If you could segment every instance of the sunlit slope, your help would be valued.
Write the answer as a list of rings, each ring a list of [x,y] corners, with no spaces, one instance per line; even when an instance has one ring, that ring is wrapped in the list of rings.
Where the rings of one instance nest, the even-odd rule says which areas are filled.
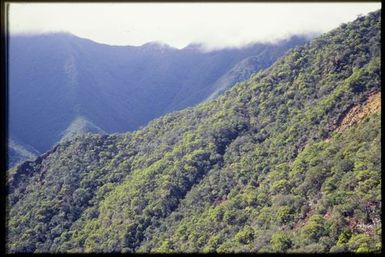
[[[380,71],[380,11],[376,11],[321,36],[304,46],[292,50],[268,69],[258,73],[216,99],[182,111],[166,115],[138,131],[121,135],[83,136],[59,145],[45,156],[10,171],[8,186],[10,208],[8,214],[8,251],[13,252],[248,252],[280,252],[379,251],[381,247],[380,144],[380,116],[379,109],[340,132],[336,130],[347,113],[381,91]]]
[[[178,49],[155,43],[149,43],[139,47],[127,46],[111,46],[97,43],[68,34],[59,33],[37,35],[10,35],[9,68],[9,132],[11,138],[17,138],[24,145],[30,145],[43,154],[59,142],[64,134],[77,134],[68,131],[72,124],[77,123],[79,116],[108,133],[133,131],[146,124],[153,119],[167,113],[200,103],[216,90],[217,85],[211,85],[245,58],[256,55],[260,56],[256,64],[251,67],[254,72],[268,67],[289,49],[309,41],[305,36],[295,36],[277,43],[256,43],[242,48],[226,49],[204,52],[197,48]],[[232,81],[228,88],[245,77]]]

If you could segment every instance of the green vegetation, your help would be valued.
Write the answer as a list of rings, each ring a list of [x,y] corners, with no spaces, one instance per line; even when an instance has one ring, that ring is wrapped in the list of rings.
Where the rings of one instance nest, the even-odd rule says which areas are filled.
[[[217,95],[239,82],[247,79],[254,73],[270,66],[289,49],[304,44],[310,40],[304,35],[292,36],[274,43],[257,43],[239,48],[228,48],[209,51],[202,51],[199,46],[194,46],[178,49],[154,42],[139,46],[112,46],[101,44],[69,34],[55,33],[24,35],[10,33],[9,41],[9,90],[7,94],[9,98],[9,137],[17,140],[19,146],[29,146],[37,150],[36,156],[45,152],[61,141],[69,139],[80,133],[117,133],[137,130],[152,120],[170,112],[197,105],[213,94]],[[9,146],[8,157],[8,167],[12,168],[21,161],[30,160],[31,155]]]
[[[342,26],[314,40],[305,46],[292,50],[267,70],[257,73],[249,80],[236,86],[216,99],[182,111],[169,114],[150,123],[147,127],[132,133],[108,135],[87,135],[62,143],[33,162],[27,162],[9,171],[8,185],[8,252],[347,252],[379,252],[381,248],[381,126],[380,113],[375,113],[340,133],[332,132],[340,119],[353,106],[367,99],[369,94],[381,90],[380,71],[380,10]]]

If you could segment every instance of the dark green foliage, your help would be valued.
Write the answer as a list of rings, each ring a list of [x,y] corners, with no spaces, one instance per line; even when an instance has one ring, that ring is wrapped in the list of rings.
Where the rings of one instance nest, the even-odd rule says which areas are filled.
[[[16,138],[24,145],[29,145],[37,149],[39,153],[44,153],[61,140],[70,138],[77,134],[87,132],[110,133],[132,131],[137,129],[163,114],[196,105],[221,88],[229,88],[238,82],[248,79],[252,73],[268,67],[290,48],[306,43],[308,39],[303,36],[294,36],[276,43],[257,43],[241,48],[230,48],[206,52],[192,48],[178,49],[155,43],[150,43],[139,47],[127,46],[111,46],[100,44],[68,34],[60,33],[38,35],[10,35],[9,64],[9,133],[11,138]],[[10,152],[10,162],[14,163],[15,155]],[[252,62],[243,60],[256,55]],[[239,67],[239,61],[244,69],[233,69]]]
[[[45,156],[9,171],[8,188],[8,232],[7,239],[9,252],[253,252],[379,252],[381,248],[381,220],[381,130],[380,113],[375,113],[340,133],[332,131],[348,110],[368,98],[369,93],[381,91],[380,70],[380,10],[325,34],[303,47],[294,49],[268,69],[253,76],[216,99],[185,110],[167,115],[150,123],[147,127],[132,133],[104,136],[83,136],[59,145]]]

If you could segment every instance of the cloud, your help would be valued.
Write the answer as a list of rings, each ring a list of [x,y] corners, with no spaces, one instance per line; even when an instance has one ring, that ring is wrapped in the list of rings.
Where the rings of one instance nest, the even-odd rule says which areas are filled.
[[[11,33],[18,33],[27,32],[36,33],[58,31],[64,31],[102,43],[113,45],[140,45],[152,41],[160,41],[177,48],[181,48],[192,43],[201,43],[208,48],[214,48],[240,46],[257,41],[275,41],[298,33],[317,33],[329,31],[342,23],[352,21],[360,14],[364,14],[381,8],[381,3],[157,3],[102,3],[75,4],[51,3],[47,4],[39,3],[11,3],[9,17],[9,28]]]

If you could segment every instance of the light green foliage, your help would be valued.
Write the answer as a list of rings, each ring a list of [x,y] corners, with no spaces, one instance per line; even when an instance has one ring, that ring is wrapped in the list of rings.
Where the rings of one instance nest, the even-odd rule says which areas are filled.
[[[283,252],[290,248],[292,244],[292,242],[289,235],[284,232],[279,231],[272,235],[271,244],[272,250],[275,252]]]
[[[307,240],[315,242],[322,236],[325,234],[325,221],[322,216],[317,214],[310,217],[310,218],[306,224],[302,229],[302,236],[304,240]]]
[[[376,249],[376,247],[374,244],[373,240],[366,234],[357,234],[352,236],[347,244],[348,244],[349,249],[358,253],[365,253],[373,251],[373,249]],[[377,250],[381,250],[379,249],[377,249]]]
[[[214,100],[189,109],[167,115],[150,123],[147,127],[132,133],[106,136],[83,136],[58,146],[43,158],[27,163],[10,172],[8,182],[8,246],[10,252],[262,252],[378,252],[381,248],[381,122],[379,113],[375,113],[341,133],[333,132],[333,127],[349,108],[365,100],[371,92],[381,90],[380,75],[380,11],[344,25],[322,36],[303,47],[293,49],[270,68],[255,75]]]
[[[250,226],[246,225],[235,235],[235,239],[240,243],[245,244],[247,244],[253,241],[254,237],[254,231]]]

